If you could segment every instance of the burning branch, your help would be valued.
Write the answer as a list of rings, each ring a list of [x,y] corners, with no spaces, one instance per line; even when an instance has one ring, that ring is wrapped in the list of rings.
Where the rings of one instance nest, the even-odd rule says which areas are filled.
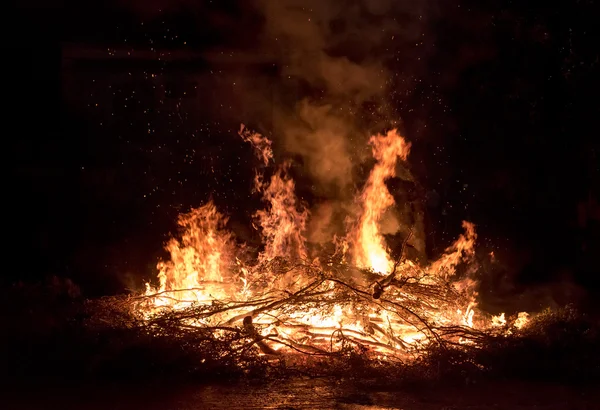
[[[402,360],[417,355],[424,346],[475,345],[492,332],[506,331],[509,327],[494,329],[493,323],[507,323],[504,319],[494,321],[476,309],[474,281],[451,282],[458,264],[471,262],[476,237],[474,225],[464,222],[465,231],[438,260],[425,267],[405,258],[405,250],[413,234],[412,228],[404,239],[396,259],[392,260],[379,226],[383,214],[394,205],[394,198],[388,191],[384,180],[395,176],[397,161],[406,160],[411,146],[394,131],[370,138],[373,154],[377,162],[357,199],[357,214],[335,255],[341,255],[341,260],[311,254],[304,236],[309,213],[294,195],[295,185],[287,170],[288,165],[276,168],[269,181],[257,180],[256,191],[263,195],[267,209],[257,211],[255,217],[264,245],[253,263],[242,263],[245,254],[236,250],[232,235],[224,230],[225,219],[211,202],[179,218],[179,222],[184,231],[180,240],[172,239],[167,246],[172,258],[159,264],[159,287],[148,287],[144,296],[129,299],[124,308],[134,317],[130,325],[143,327],[149,334],[164,335],[192,334],[199,345],[218,345],[222,355],[238,357],[252,351],[259,355],[280,358],[285,355],[338,356],[354,350],[373,357]],[[239,136],[253,145],[264,166],[273,160],[271,141],[242,127]],[[222,341],[230,343],[225,350]]]
[[[400,252],[398,257],[395,261],[391,273],[387,277],[380,281],[376,281],[374,285],[373,296],[374,299],[379,299],[384,290],[394,282],[394,285],[400,287],[404,284],[396,280],[395,282],[395,278],[399,265],[404,262],[404,252],[406,245],[408,241],[412,235],[412,228],[402,244]],[[409,279],[407,277],[406,281]]]

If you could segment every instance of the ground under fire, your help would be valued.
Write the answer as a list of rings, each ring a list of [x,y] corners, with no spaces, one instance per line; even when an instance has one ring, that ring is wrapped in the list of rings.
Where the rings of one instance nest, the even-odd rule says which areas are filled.
[[[32,395],[30,391],[25,398],[19,391],[3,395],[0,399],[0,406],[17,410],[48,408],[75,409],[145,409],[149,410],[222,409],[276,409],[281,410],[326,409],[381,410],[387,409],[420,410],[444,409],[449,410],[533,409],[544,410],[573,409],[595,409],[600,398],[599,389],[587,386],[567,386],[548,383],[516,382],[504,382],[486,383],[457,387],[432,386],[416,388],[378,388],[322,380],[296,379],[286,382],[255,386],[244,384],[224,384],[206,386],[184,385],[171,386],[159,385],[120,385],[68,388],[38,391]]]

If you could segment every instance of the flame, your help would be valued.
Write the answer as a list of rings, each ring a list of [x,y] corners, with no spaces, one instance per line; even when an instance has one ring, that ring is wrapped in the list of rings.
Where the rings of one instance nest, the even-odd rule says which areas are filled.
[[[295,183],[288,174],[289,163],[286,163],[274,173],[268,185],[263,185],[259,188],[263,193],[263,199],[268,205],[266,209],[257,211],[255,216],[261,229],[265,242],[265,248],[259,258],[259,262],[265,262],[279,256],[285,255],[292,260],[307,260],[306,240],[304,234],[308,217],[308,210],[298,207],[298,202],[295,193]]]
[[[148,284],[146,294],[153,294],[176,290],[180,291],[174,299],[165,296],[157,298],[157,306],[163,306],[167,305],[175,308],[187,305],[192,302],[198,302],[221,298],[228,296],[230,289],[227,279],[229,274],[227,266],[232,260],[235,250],[229,233],[223,229],[227,220],[218,211],[212,201],[188,213],[179,216],[178,223],[183,232],[180,240],[173,238],[167,243],[166,248],[170,255],[170,260],[165,262],[159,262],[157,266],[158,270],[159,288],[152,288]]]
[[[308,217],[308,211],[299,206],[295,193],[295,183],[289,175],[290,162],[286,161],[275,171],[268,184],[263,182],[263,176],[257,173],[254,182],[256,191],[263,193],[263,199],[268,205],[266,209],[257,211],[255,216],[261,229],[265,244],[265,248],[259,257],[259,262],[265,262],[281,255],[285,255],[293,260],[307,260],[306,240],[304,234]],[[272,142],[267,138],[257,133],[248,131],[242,124],[239,134],[244,140],[251,143],[257,156],[267,165],[273,158],[273,153],[271,148]]]
[[[477,237],[475,229],[475,225],[467,221],[463,221],[462,225],[465,230],[465,233],[460,235],[452,245],[446,249],[444,254],[438,260],[431,264],[428,270],[435,274],[448,277],[454,274],[456,266],[462,262],[468,261],[474,257],[474,248]]]
[[[353,261],[356,266],[363,268],[369,268],[378,273],[383,274],[391,271],[393,262],[387,252],[383,237],[380,231],[379,222],[385,211],[394,204],[394,199],[385,185],[386,179],[396,176],[396,166],[398,159],[406,160],[410,150],[410,145],[394,129],[383,135],[379,134],[371,137],[370,141],[373,157],[378,161],[371,172],[359,198],[360,206],[360,214],[357,227],[350,235],[348,239],[354,250]]]
[[[514,325],[517,329],[521,329],[526,326],[529,322],[529,313],[525,312],[519,312],[517,318],[514,323]]]
[[[505,317],[505,313],[501,313],[500,315],[494,316],[493,315],[491,325],[495,327],[501,327],[505,326],[507,322]]]
[[[245,142],[249,142],[255,147],[255,152],[259,158],[263,161],[265,165],[268,165],[271,160],[273,160],[273,152],[271,147],[272,143],[269,139],[256,132],[253,132],[247,129],[244,124],[241,124],[238,134]]]
[[[178,222],[182,231],[180,239],[172,239],[165,245],[171,259],[158,263],[158,287],[147,285],[146,294],[151,302],[139,308],[145,316],[162,309],[179,310],[199,305],[208,306],[216,303],[227,308],[220,313],[201,319],[191,319],[185,326],[204,326],[220,324],[222,329],[241,325],[267,355],[289,350],[328,351],[345,340],[353,340],[371,348],[381,357],[389,357],[427,343],[433,328],[504,329],[507,322],[504,313],[493,318],[478,310],[477,283],[471,276],[457,278],[456,269],[460,263],[473,267],[477,234],[473,223],[463,222],[464,231],[439,259],[425,266],[404,258],[395,262],[390,257],[379,225],[384,213],[396,203],[385,183],[386,179],[394,177],[398,160],[407,161],[410,145],[395,130],[371,138],[370,143],[376,163],[357,198],[358,212],[343,240],[331,239],[349,255],[353,265],[376,277],[371,289],[356,285],[344,288],[339,276],[344,274],[331,263],[324,266],[309,262],[305,233],[309,214],[296,197],[294,181],[290,174],[291,163],[285,160],[281,166],[269,166],[273,161],[272,143],[267,137],[248,131],[242,124],[239,134],[245,142],[250,142],[265,168],[256,174],[254,189],[261,194],[266,207],[255,212],[256,227],[261,231],[264,246],[255,261],[248,261],[225,228],[227,220],[211,202],[180,216]],[[527,324],[528,315],[522,311],[513,324],[520,329]],[[405,316],[390,312],[386,307],[407,305],[413,308],[404,310]],[[297,297],[299,291],[311,289],[310,296]],[[457,343],[472,343],[471,340],[454,337]],[[278,259],[293,263],[283,266],[277,264]],[[293,300],[300,305],[286,304],[280,300]],[[255,309],[259,300],[268,306]],[[271,171],[271,178],[264,179],[265,171]],[[343,298],[349,292],[355,296]]]

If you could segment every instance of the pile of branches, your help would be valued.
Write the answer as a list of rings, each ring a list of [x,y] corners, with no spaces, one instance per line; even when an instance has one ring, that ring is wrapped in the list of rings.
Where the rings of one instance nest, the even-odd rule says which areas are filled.
[[[420,356],[423,350],[436,346],[443,349],[465,345],[477,345],[495,334],[489,331],[480,331],[467,326],[456,325],[456,321],[444,320],[444,315],[465,308],[469,303],[469,296],[460,292],[441,275],[429,275],[415,266],[397,263],[387,277],[340,263],[328,263],[326,269],[302,263],[291,264],[280,257],[253,269],[252,280],[249,287],[252,297],[212,300],[208,303],[191,303],[184,309],[156,308],[156,299],[171,298],[177,300],[180,289],[119,300],[106,299],[107,306],[97,310],[105,312],[106,318],[94,317],[107,325],[123,328],[137,328],[154,337],[169,337],[180,340],[187,345],[193,344],[216,360],[242,363],[249,354],[269,359],[295,355],[318,357],[338,357],[357,352],[373,358],[384,356],[386,361],[400,361]],[[306,319],[315,316],[326,320],[308,324]],[[415,336],[409,343],[401,336],[408,333]],[[339,322],[326,319],[335,317],[337,312],[342,318]],[[275,279],[282,286],[272,286]]]
[[[254,296],[238,300],[214,300],[209,303],[192,303],[185,309],[161,308],[147,314],[158,298],[178,298],[177,291],[121,298],[106,298],[90,302],[89,327],[101,333],[133,333],[141,346],[152,346],[152,357],[165,355],[155,368],[164,369],[164,363],[180,362],[186,370],[215,377],[220,374],[264,377],[268,374],[286,377],[300,372],[334,376],[354,374],[364,378],[399,380],[473,380],[478,377],[547,377],[551,375],[590,375],[600,377],[598,361],[591,359],[599,347],[598,326],[569,310],[548,312],[536,316],[527,327],[517,331],[508,319],[506,326],[479,329],[443,321],[443,313],[466,307],[470,301],[470,295],[461,293],[444,275],[430,275],[411,265],[397,265],[391,275],[383,276],[340,263],[329,263],[325,269],[311,265],[296,264],[280,259],[255,268],[250,285]],[[310,322],[306,317],[335,315],[342,306],[341,322]],[[405,341],[408,333],[415,335],[413,342]],[[282,286],[274,286],[274,281],[280,281]],[[303,278],[300,284],[292,278]],[[260,294],[259,289],[270,289]]]
[[[276,380],[297,374],[342,377],[350,375],[379,383],[418,380],[473,380],[479,377],[521,378],[563,380],[600,380],[600,323],[597,318],[568,309],[556,309],[536,314],[525,327],[518,331],[507,322],[506,326],[481,330],[444,323],[437,315],[465,305],[470,300],[440,275],[431,277],[422,272],[406,272],[402,266],[396,274],[385,277],[338,263],[327,265],[326,269],[300,264],[292,265],[283,260],[275,260],[255,271],[250,287],[254,290],[253,297],[191,304],[185,309],[156,309],[151,313],[144,309],[155,304],[157,298],[169,297],[179,299],[177,290],[155,295],[109,297],[88,300],[68,295],[42,300],[39,295],[51,293],[42,288],[35,291],[9,289],[4,295],[4,335],[1,342],[5,355],[0,355],[1,366],[11,380],[32,382],[32,375],[44,381],[62,378],[157,378],[235,379],[240,377],[261,380],[274,375]],[[313,324],[305,319],[316,314],[334,316],[339,306],[343,307],[341,324],[334,321]],[[406,342],[407,328],[422,337],[412,343]],[[305,282],[293,284],[294,277],[303,277]]]

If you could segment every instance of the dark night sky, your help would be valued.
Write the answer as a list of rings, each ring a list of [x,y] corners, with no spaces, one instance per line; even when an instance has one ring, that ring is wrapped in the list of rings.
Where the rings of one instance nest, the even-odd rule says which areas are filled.
[[[163,242],[172,231],[177,212],[200,204],[211,195],[232,217],[232,223],[243,238],[252,240],[247,214],[258,204],[250,195],[252,155],[234,133],[242,120],[268,128],[235,93],[230,80],[240,75],[277,78],[279,68],[266,57],[263,61],[217,61],[206,58],[208,50],[252,51],[264,23],[249,2],[221,1],[167,2],[64,2],[22,2],[14,16],[4,16],[4,99],[10,105],[3,123],[9,170],[5,192],[9,266],[16,267],[3,274],[4,280],[36,280],[52,274],[71,277],[89,294],[119,291],[151,276]],[[552,8],[543,2],[493,1],[434,2],[423,44],[398,46],[389,102],[402,119],[405,133],[413,145],[410,163],[424,190],[439,196],[439,203],[429,206],[429,238],[433,253],[458,234],[462,218],[477,223],[482,251],[494,250],[514,282],[525,284],[551,282],[565,276],[589,289],[600,287],[598,264],[591,259],[599,252],[598,190],[600,173],[597,122],[600,112],[599,93],[598,7],[591,1],[559,1]],[[159,75],[166,95],[157,98],[154,74]],[[175,57],[158,60],[151,50],[171,51]],[[404,93],[399,78],[412,78],[410,93]],[[134,49],[136,59],[123,54]]]

